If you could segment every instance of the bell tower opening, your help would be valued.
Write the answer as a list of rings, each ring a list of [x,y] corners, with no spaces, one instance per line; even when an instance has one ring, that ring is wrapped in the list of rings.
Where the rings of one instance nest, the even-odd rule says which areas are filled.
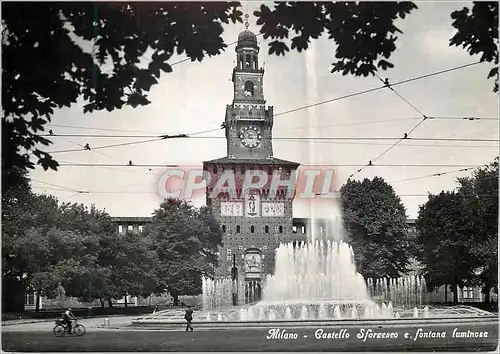
[[[255,86],[253,82],[249,80],[245,82],[244,86],[245,96],[254,96],[254,86]]]

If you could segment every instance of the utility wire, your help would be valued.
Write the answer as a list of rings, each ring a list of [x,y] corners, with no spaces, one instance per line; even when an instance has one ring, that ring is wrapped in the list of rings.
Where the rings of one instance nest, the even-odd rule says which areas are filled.
[[[153,139],[144,140],[140,141],[115,144],[100,146],[95,147],[91,147],[87,144],[83,149],[76,149],[62,150],[47,152],[52,154],[57,153],[77,152],[78,151],[92,150],[109,148],[116,147],[146,143],[154,141],[158,141],[162,140],[178,138],[189,138],[193,135],[206,133],[215,131],[216,130],[221,130],[222,128],[212,129],[204,131],[192,133],[188,135],[184,134],[172,135],[165,135],[157,136]],[[79,135],[62,135],[65,136],[71,136],[76,137]],[[128,136],[121,136],[124,137],[130,137]]]
[[[132,130],[121,129],[101,128],[89,127],[79,126],[67,125],[49,124],[48,127],[59,127],[73,129],[89,130],[102,131],[106,131],[127,132],[134,133],[149,134],[157,134],[157,132],[146,131]]]
[[[422,176],[413,177],[394,181],[388,182],[390,184],[416,180],[428,178],[441,176],[450,174],[455,173],[469,171],[475,169],[474,167],[470,167],[468,168],[464,168],[456,170],[431,174]]]
[[[418,113],[424,118],[426,119],[428,118],[425,114],[409,101],[400,94],[394,89],[387,78],[385,80],[383,79],[375,72],[375,76],[384,84],[384,86],[388,88],[399,97],[406,103],[414,110]]]
[[[447,144],[400,144],[399,147],[427,147],[450,148],[493,148],[498,149],[498,145],[469,145]],[[393,144],[387,143],[365,142],[337,141],[315,141],[314,143],[338,144],[347,145],[355,145],[384,146],[388,146]],[[309,141],[295,140],[291,140],[288,142],[301,143],[310,143]],[[287,139],[280,139],[284,141],[287,141]],[[410,138],[406,140],[411,140]]]
[[[386,87],[385,85],[373,88],[362,91],[341,96],[323,101],[303,106],[297,108],[282,112],[274,114],[274,117],[287,114],[313,107],[332,102],[348,98],[357,96],[375,91],[380,90]],[[419,76],[393,83],[390,85],[395,86],[405,84],[409,82],[415,81],[434,76],[453,71],[462,69],[482,63],[480,62],[474,62],[472,63],[466,64],[451,68]]]
[[[307,129],[311,127],[323,128],[324,127],[341,127],[346,126],[376,124],[397,121],[402,121],[420,119],[420,117],[410,117],[408,118],[400,118],[377,120],[364,121],[348,123],[331,124],[323,125],[308,126],[273,129],[273,131],[281,131],[299,129]],[[78,126],[50,124],[49,127],[60,127],[72,129],[103,131],[111,131],[131,133],[148,134],[152,136],[156,136],[157,132],[133,130],[102,128]],[[488,117],[476,117],[472,116],[466,117],[439,117],[429,116],[428,119],[439,120],[448,120],[487,121],[498,121],[498,118]],[[60,136],[65,134],[56,134]],[[88,134],[89,137],[94,135]]]
[[[371,166],[378,167],[424,167],[428,168],[437,167],[478,167],[483,166],[480,164],[374,164]],[[109,164],[87,163],[61,163],[60,166],[87,167],[95,167],[99,166],[114,167],[129,166],[125,164]],[[361,164],[301,164],[300,166],[307,167],[305,166],[340,167],[354,167],[365,166]],[[185,165],[171,164],[134,164],[129,167],[162,167],[179,168]],[[201,167],[201,164],[197,165]]]
[[[498,142],[498,139],[461,138],[439,138],[409,137],[404,138],[394,137],[278,137],[268,138],[262,137],[261,140],[305,140],[309,141],[314,140],[399,140],[403,140],[403,139],[419,141],[457,141],[480,142]],[[148,138],[153,136],[143,135],[138,135],[134,136],[128,135],[119,136],[115,135],[90,135],[90,137],[101,138]],[[208,139],[227,139],[223,136],[192,136],[191,134],[184,136],[172,136],[168,138]],[[122,143],[124,144],[115,144],[91,148],[94,149],[112,147],[130,144],[142,143],[151,141],[153,140],[145,140],[145,141]],[[89,137],[89,135],[81,134],[64,134],[60,136],[79,137]],[[160,140],[164,140],[167,138],[157,138],[153,141]],[[60,135],[52,135],[56,137]]]
[[[385,155],[399,144],[403,139],[407,139],[409,135],[428,119],[428,116],[426,115],[414,105],[395,90],[390,83],[388,78],[382,79],[376,72],[375,74],[384,85],[384,86],[388,88],[399,97],[406,103],[414,110],[422,116],[422,120],[418,123],[411,129],[407,132],[402,137],[389,147],[380,154],[375,157],[374,159],[369,161],[366,165],[352,173],[348,178],[349,179],[353,177],[358,173],[362,172],[365,168],[372,165],[376,161]]]
[[[287,114],[298,111],[304,109],[347,98],[371,92],[382,89],[386,87],[385,85],[379,87],[366,90],[342,96],[300,107],[290,110],[275,114],[274,117]],[[399,85],[429,77],[438,75],[452,71],[462,69],[471,66],[476,65],[482,62],[475,62],[451,68],[428,74],[408,79],[398,82],[391,84],[391,86]],[[143,141],[128,143],[117,144],[98,147],[99,149],[129,145],[132,145],[167,139],[164,137]],[[61,151],[48,152],[50,153],[73,152],[81,150],[63,150]]]
[[[80,193],[81,191],[75,189],[62,186],[55,184],[53,184],[46,182],[31,178],[30,180],[36,182],[51,186],[61,188],[66,190],[67,191]]]
[[[40,186],[31,186],[32,189],[36,189],[51,190],[55,191],[68,192],[73,193],[73,191],[71,190],[57,188],[53,188]]]
[[[157,195],[157,192],[151,191],[96,191],[85,191],[84,194],[120,194],[124,195],[131,194],[146,194]],[[398,196],[403,197],[425,197],[430,196],[428,195],[433,193],[430,193],[425,194],[415,193],[410,193],[408,194],[397,194]],[[76,193],[74,194],[69,196],[64,199],[68,199],[82,193]],[[480,196],[496,196],[498,195],[486,194],[480,194]],[[357,193],[348,193],[351,195],[355,195],[359,193]],[[475,195],[477,194],[472,194]]]

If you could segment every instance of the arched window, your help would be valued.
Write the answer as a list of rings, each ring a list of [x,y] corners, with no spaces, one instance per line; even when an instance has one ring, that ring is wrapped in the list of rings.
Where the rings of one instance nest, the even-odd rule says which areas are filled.
[[[255,228],[254,228],[253,224],[250,228],[250,232],[253,233],[254,233]]]
[[[244,95],[247,96],[254,96],[254,86],[255,86],[253,82],[249,80],[244,83]]]
[[[245,64],[245,68],[252,68],[252,56],[249,54],[246,55]]]
[[[236,228],[236,233],[240,233],[240,225],[237,225]]]
[[[269,233],[269,227],[267,224],[265,227],[265,233]]]

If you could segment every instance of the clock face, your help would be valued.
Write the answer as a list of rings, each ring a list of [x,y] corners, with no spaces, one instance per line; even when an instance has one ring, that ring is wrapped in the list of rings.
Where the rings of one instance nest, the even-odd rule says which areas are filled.
[[[251,126],[247,127],[243,127],[241,131],[240,138],[244,146],[250,148],[254,148],[260,145],[261,140],[261,136],[260,131],[258,128]]]

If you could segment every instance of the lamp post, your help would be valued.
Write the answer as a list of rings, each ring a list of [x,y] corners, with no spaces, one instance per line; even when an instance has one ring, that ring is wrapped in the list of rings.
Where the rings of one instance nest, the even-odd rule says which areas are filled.
[[[238,279],[238,270],[236,267],[236,256],[237,255],[233,254],[233,266],[231,271],[232,275],[232,300],[233,306],[237,306],[238,292],[238,285],[237,287]]]

